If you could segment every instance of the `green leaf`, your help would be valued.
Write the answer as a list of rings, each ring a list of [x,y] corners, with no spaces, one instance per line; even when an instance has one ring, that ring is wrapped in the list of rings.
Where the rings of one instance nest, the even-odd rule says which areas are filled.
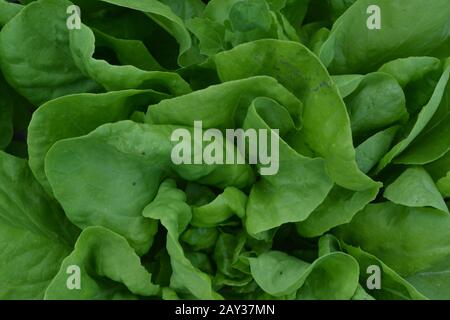
[[[8,146],[12,140],[14,131],[13,126],[13,113],[14,103],[12,100],[11,93],[12,89],[6,83],[1,74],[0,75],[0,150],[2,150]]]
[[[194,249],[192,250],[198,251],[210,248],[214,246],[216,241],[219,234],[217,228],[199,228],[191,227],[184,232],[180,237],[182,241],[190,245]]]
[[[446,300],[450,299],[450,276],[449,261],[447,260],[440,264],[432,267],[431,269],[424,270],[406,278],[406,280],[412,284],[419,291],[429,298],[435,300]]]
[[[263,76],[258,76],[240,80],[233,81],[211,86],[205,89],[196,91],[183,96],[165,100],[156,105],[150,106],[147,113],[147,122],[158,124],[171,124],[193,126],[194,121],[202,121],[203,128],[209,128],[228,129],[242,126],[245,117],[248,109],[252,101],[258,97],[267,97],[273,99],[288,110],[294,120],[299,121],[299,116],[302,110],[302,104],[294,95],[272,78]]]
[[[70,252],[77,236],[79,231],[67,220],[58,203],[50,199],[33,176],[26,161],[12,156],[0,151],[0,261],[0,282],[1,286],[0,299],[42,299],[46,288],[57,272],[62,261]]]
[[[4,0],[0,0],[0,27],[4,25],[16,15],[24,8],[21,4],[8,2]]]
[[[243,0],[210,0],[204,10],[203,17],[215,21],[220,24],[224,26],[225,21],[229,19],[229,15],[232,8],[235,4]]]
[[[78,300],[135,299],[139,296],[155,296],[160,294],[160,287],[152,283],[151,276],[141,264],[140,259],[124,238],[109,230],[101,227],[89,227],[82,231],[75,245],[74,251],[64,260],[58,273],[48,287],[45,293],[45,299],[52,300]],[[76,284],[76,280],[71,281],[73,277],[79,276],[79,288],[70,287],[69,284]]]
[[[355,293],[351,299],[352,300],[376,300],[372,296],[367,293],[361,285],[358,285],[357,289],[355,292]]]
[[[343,13],[348,10],[348,8],[356,2],[356,0],[327,0],[329,5],[330,14],[331,16],[334,21],[338,19]]]
[[[240,257],[244,248],[246,240],[246,235],[242,232],[235,234],[221,232],[217,240],[214,250],[213,256],[217,265],[217,269],[224,278],[219,282],[217,275],[215,281],[216,285],[222,281],[225,285],[236,285],[241,286],[249,283],[252,279],[248,277],[248,274],[244,274],[238,267]]]
[[[362,75],[356,75],[350,74],[352,75],[338,75],[332,76],[332,78],[333,82],[337,85],[339,92],[342,98],[346,97],[356,90],[361,82],[364,78],[364,76]]]
[[[44,0],[32,3],[19,12],[0,32],[0,65],[5,77],[11,86],[35,105],[39,105],[49,100],[65,95],[74,93],[98,91],[99,87],[95,82],[84,75],[77,67],[72,58],[69,43],[69,31],[66,25],[67,14],[66,9],[71,3],[65,0]],[[36,48],[39,48],[39,54],[36,54]],[[30,59],[31,55],[35,58]]]
[[[386,74],[376,72],[366,75],[361,81],[357,89],[344,99],[346,104],[351,123],[352,134],[355,140],[367,137],[379,131],[395,124],[404,122],[408,117],[408,113],[405,106],[405,98],[402,89],[394,78]]]
[[[405,170],[394,182],[387,186],[383,195],[387,199],[397,204],[413,207],[432,207],[450,213],[438,189],[429,175],[423,167],[412,167]]]
[[[330,36],[321,49],[320,57],[332,74],[365,73],[374,71],[385,62],[404,57],[431,55],[443,45],[449,41],[450,33],[448,26],[448,17],[450,13],[450,9],[446,0],[435,0],[431,8],[428,0],[410,0],[407,5],[401,2],[388,0],[380,0],[375,3],[370,0],[360,0],[350,7],[334,24]],[[366,13],[369,6],[376,4],[379,8],[381,19],[380,29],[369,29],[367,25],[373,13]]]
[[[297,299],[350,299],[353,295],[357,287],[359,268],[357,263],[352,257],[340,252],[330,253],[319,258],[310,264],[285,253],[277,251],[270,251],[255,258],[250,258],[251,271],[255,280],[264,291],[274,296],[284,296],[296,293]]]
[[[247,195],[235,187],[228,187],[211,202],[202,206],[196,207],[192,207],[192,218],[191,225],[199,227],[211,227],[216,226],[234,215],[243,218],[245,214],[247,199]]]
[[[220,51],[224,50],[226,46],[225,39],[225,27],[217,22],[210,20],[206,18],[194,18],[186,21],[186,27],[198,38],[199,42],[200,53],[209,56],[213,55]]]
[[[195,17],[201,16],[203,12],[205,5],[201,0],[161,0],[161,2],[170,7],[172,11],[184,20],[186,20]]]
[[[450,152],[448,152],[438,159],[430,163],[429,163],[424,166],[427,171],[432,177],[434,181],[435,181],[445,176],[450,169]]]
[[[440,158],[450,150],[450,85],[448,82],[443,96],[438,108],[433,116],[426,126],[416,139],[412,145],[411,143],[400,156],[395,159],[394,163],[409,164],[424,164],[429,163]]]
[[[28,128],[28,146],[30,167],[37,179],[48,193],[53,194],[44,170],[44,162],[46,154],[53,144],[60,140],[85,135],[103,124],[127,119],[138,106],[144,106],[152,102],[158,101],[168,96],[151,90],[126,90],[124,91],[112,92],[101,94],[79,94],[62,97],[48,102],[43,105],[35,112]]]
[[[172,180],[166,180],[161,184],[156,197],[143,211],[144,217],[160,220],[161,224],[167,229],[167,249],[170,256],[173,273],[171,279],[171,287],[183,292],[192,294],[199,299],[221,299],[220,295],[212,290],[211,281],[208,275],[196,268],[192,264],[185,255],[182,247],[179,241],[179,236],[185,229],[191,218],[191,212],[190,207],[185,203],[186,197],[184,192],[176,188],[176,183]]]
[[[70,46],[75,64],[87,75],[88,75],[108,90],[137,89],[152,89],[174,95],[181,95],[190,92],[189,85],[177,74],[169,72],[159,71],[148,71],[142,70],[130,65],[113,66],[104,60],[98,60],[93,57],[95,49],[95,36],[91,29],[84,25],[79,30],[75,29],[70,32]]]
[[[96,49],[101,48],[106,48],[113,51],[116,56],[118,61],[123,65],[131,65],[143,70],[152,71],[161,71],[164,69],[150,53],[143,42],[138,40],[122,39],[116,38],[100,31],[95,29],[91,29],[94,31],[96,43]]]
[[[179,51],[178,62],[180,66],[186,66],[198,62],[196,57],[192,54],[191,50],[192,43],[190,35],[184,24],[182,19],[174,13],[170,7],[159,1],[153,0],[146,0],[145,2],[138,0],[101,0],[101,1],[123,7],[140,11],[146,14],[174,37],[177,41],[179,45]]]
[[[263,175],[253,186],[248,200],[246,216],[246,228],[249,233],[254,236],[259,233],[273,229],[285,223],[304,221],[311,213],[325,198],[332,187],[332,182],[326,171],[324,160],[319,158],[314,159],[302,156],[289,147],[283,140],[279,139],[278,171],[271,175]],[[277,123],[284,123],[286,127],[283,131],[295,128],[286,110],[272,100],[265,98],[259,98],[254,100],[249,110],[243,128],[266,129],[272,136],[278,133],[272,132],[271,127],[280,128]],[[264,165],[257,165],[259,171],[263,170]],[[290,119],[291,125],[290,129],[288,124]],[[278,152],[272,149],[271,153]]]
[[[339,238],[349,245],[358,246],[363,250],[375,256],[402,276],[406,277],[430,268],[446,260],[450,255],[450,242],[448,236],[448,229],[450,225],[450,215],[434,208],[421,208],[401,206],[390,202],[370,204],[357,214],[348,225],[339,227],[337,231]]]
[[[422,79],[425,75],[440,68],[441,64],[439,59],[431,57],[409,57],[407,58],[402,58],[393,60],[386,63],[378,69],[379,72],[387,73],[393,76],[404,89],[409,83]]]
[[[245,1],[239,1],[234,4],[231,8],[229,16],[230,22],[233,30],[238,31],[245,32],[250,31],[256,29],[260,29],[264,31],[268,31],[271,27],[272,19],[270,14],[270,10],[265,0],[247,0]]]
[[[375,199],[378,193],[378,188],[374,188],[355,192],[335,185],[325,199],[311,214],[306,220],[296,224],[297,232],[304,237],[315,237],[323,234],[333,228],[346,223],[350,222],[356,213],[364,208],[367,204]]]
[[[444,198],[450,198],[450,171],[449,171],[446,176],[438,180],[436,184],[439,190]],[[447,210],[448,212],[448,209]]]
[[[360,268],[360,282],[366,289],[369,277],[372,273],[368,272],[370,266],[375,266],[379,267],[381,272],[380,276],[381,280],[381,284],[380,289],[375,289],[369,290],[370,294],[377,299],[382,300],[423,300],[427,299],[424,295],[417,290],[413,285],[399,275],[392,269],[375,256],[368,253],[359,248],[342,243],[342,245],[346,252],[358,261]]]
[[[366,173],[370,171],[382,158],[389,150],[399,129],[399,126],[394,126],[379,132],[370,137],[362,143],[356,148],[356,160],[359,167],[362,172]]]
[[[442,110],[447,111],[448,107],[445,102],[446,101],[445,94],[449,79],[450,73],[450,67],[447,67],[439,81],[429,102],[422,109],[418,115],[412,128],[408,135],[394,146],[380,161],[375,171],[377,173],[387,166],[391,161],[408,147],[419,135],[426,127],[428,123],[436,118],[433,118],[435,114],[441,114]],[[444,126],[446,123],[444,120]]]

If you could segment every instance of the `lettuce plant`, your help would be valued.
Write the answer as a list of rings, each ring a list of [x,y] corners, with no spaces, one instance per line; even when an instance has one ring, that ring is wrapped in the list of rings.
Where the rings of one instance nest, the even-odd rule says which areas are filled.
[[[381,0],[42,0],[12,1],[0,0],[0,299],[450,299],[450,16],[449,0]],[[275,174],[264,174],[267,162],[173,162],[173,153],[177,145],[172,134],[181,129],[186,133],[195,158],[195,149],[255,157],[253,148],[229,139],[212,139],[228,131],[265,130],[278,143],[268,151],[277,153]],[[195,122],[211,133],[198,142]]]

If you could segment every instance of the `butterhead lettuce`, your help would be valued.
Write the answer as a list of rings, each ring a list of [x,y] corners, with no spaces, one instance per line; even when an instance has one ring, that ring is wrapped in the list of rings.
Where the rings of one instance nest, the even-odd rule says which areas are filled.
[[[12,1],[0,0],[0,299],[297,299],[380,300],[450,299],[450,4],[448,0],[309,0],[42,0]]]

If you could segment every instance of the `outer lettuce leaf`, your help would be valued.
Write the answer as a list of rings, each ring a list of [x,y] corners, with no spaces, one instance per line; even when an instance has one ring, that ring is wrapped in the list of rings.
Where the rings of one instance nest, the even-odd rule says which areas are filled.
[[[428,298],[418,291],[415,287],[375,256],[368,253],[359,248],[358,248],[342,243],[342,245],[346,252],[358,261],[360,268],[360,281],[362,286],[366,286],[366,282],[369,276],[366,272],[369,266],[376,266],[380,267],[381,275],[381,288],[379,289],[368,290],[373,297],[380,300],[424,300]]]
[[[446,300],[450,299],[450,292],[449,288],[450,284],[450,275],[449,259],[441,263],[434,266],[428,269],[419,272],[413,275],[406,278],[406,280],[410,283],[419,291],[424,295],[430,299],[437,300]]]
[[[75,245],[75,249],[69,256],[65,258],[58,273],[48,287],[45,293],[45,298],[51,300],[71,300],[82,299],[86,300],[119,299],[136,299],[137,295],[144,296],[152,296],[159,295],[160,291],[159,286],[152,283],[151,276],[142,265],[139,258],[124,238],[109,230],[102,227],[89,227],[82,232]],[[78,266],[80,274],[80,289],[68,288],[70,266]]]
[[[450,255],[450,243],[448,235],[448,230],[450,223],[450,215],[434,208],[418,208],[402,206],[389,202],[370,204],[363,210],[358,213],[348,225],[339,227],[338,232],[340,239],[353,246],[359,246],[365,251],[377,257],[402,276],[406,277],[431,268],[447,260]]]
[[[0,27],[4,25],[16,15],[24,8],[21,4],[8,2],[4,0],[0,0]]]
[[[47,101],[67,94],[96,91],[100,89],[96,83],[84,75],[77,67],[72,59],[69,44],[69,31],[66,25],[66,9],[71,3],[65,0],[43,0],[29,4],[15,16],[0,32],[0,65],[5,77],[11,86],[35,105],[39,105]],[[36,55],[36,48],[40,48],[39,54]]]
[[[1,286],[0,299],[43,299],[45,289],[56,274],[62,261],[70,252],[77,236],[79,231],[67,219],[59,206],[55,201],[50,199],[33,176],[26,161],[12,156],[0,151],[0,261],[0,282]]]
[[[28,128],[28,137],[27,141],[28,145],[30,167],[38,180],[49,194],[53,194],[44,170],[44,162],[46,154],[53,144],[60,140],[85,135],[103,124],[128,119],[132,112],[140,106],[144,106],[149,103],[157,101],[167,97],[166,95],[150,90],[124,90],[126,91],[111,92],[100,94],[78,94],[63,97],[47,102],[34,112],[33,117]]]
[[[249,258],[252,275],[260,287],[272,296],[280,297],[293,294],[298,299],[349,299],[353,296],[358,284],[359,267],[355,260],[348,255],[340,252],[334,252],[323,256],[319,258],[311,264],[279,251],[270,251],[255,258]]]
[[[418,290],[400,276],[393,270],[376,257],[358,248],[349,245],[339,240],[332,235],[325,235],[320,238],[319,243],[319,248],[326,253],[343,250],[357,260],[360,268],[359,279],[360,277],[360,283],[351,300],[374,300],[374,297],[379,300],[422,300],[427,298],[417,291]],[[369,272],[367,271],[369,266],[378,266],[381,272],[380,276],[381,286],[379,289],[375,288],[371,289],[368,288]],[[323,249],[329,248],[328,251]]]
[[[370,0],[360,0],[348,9],[334,24],[330,36],[321,48],[320,57],[332,74],[366,73],[375,70],[384,63],[397,58],[431,55],[447,44],[447,51],[450,34],[450,25],[448,21],[450,10],[447,0],[439,0],[433,1],[433,6],[429,7],[429,0],[410,0],[407,5],[399,1],[381,0],[374,2]],[[370,14],[366,13],[367,7],[375,4],[379,6],[381,15],[381,30],[369,30],[366,24]]]

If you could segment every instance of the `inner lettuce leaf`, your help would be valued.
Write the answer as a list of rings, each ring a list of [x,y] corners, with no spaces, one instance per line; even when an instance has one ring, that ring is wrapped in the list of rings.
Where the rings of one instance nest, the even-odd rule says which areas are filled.
[[[387,153],[383,157],[378,164],[375,171],[379,172],[383,169],[397,156],[402,152],[411,144],[413,140],[417,138],[430,123],[433,124],[436,115],[442,115],[443,112],[448,112],[448,99],[446,98],[446,94],[449,82],[450,71],[450,67],[447,67],[443,73],[428,103],[423,107],[418,115],[413,119],[414,123],[410,132]],[[443,125],[445,126],[449,123],[443,120]],[[439,129],[438,134],[442,131]],[[437,120],[438,121],[442,120],[442,118]]]
[[[435,54],[439,57],[442,47],[447,46],[443,51],[448,53],[448,44],[450,36],[450,25],[447,18],[450,11],[446,0],[439,0],[433,1],[433,6],[429,8],[429,0],[410,0],[406,6],[402,2],[386,0],[379,0],[375,2],[368,0],[359,0],[347,10],[333,25],[330,36],[321,48],[320,57],[332,74],[366,73],[372,71],[386,62],[399,58],[414,56],[425,56]],[[366,13],[370,5],[377,5],[381,16],[381,24],[380,29],[370,30],[367,26],[370,14]],[[419,19],[411,21],[411,17],[415,17],[417,12],[423,12]]]
[[[255,234],[278,227],[283,224],[305,220],[311,213],[325,198],[333,184],[327,173],[324,160],[320,158],[313,159],[302,156],[290,148],[284,141],[280,138],[279,155],[279,170],[277,174],[264,176],[253,186],[249,196],[246,215],[246,226],[248,233]],[[290,117],[286,111],[277,103],[266,98],[257,98],[251,105],[244,123],[244,128],[267,129],[273,134],[277,134],[271,131],[270,125],[278,121],[288,123],[284,118]],[[294,129],[292,120],[290,129]],[[257,166],[261,169],[262,165]]]
[[[261,40],[239,46],[229,51],[220,53],[214,58],[221,81],[227,81],[262,75],[272,76],[297,96],[303,102],[302,130],[305,140],[309,147],[325,159],[331,177],[337,184],[352,190],[362,190],[379,185],[361,172],[356,163],[349,118],[344,103],[326,70],[318,59],[305,47],[298,43],[275,40]]]
[[[425,169],[421,167],[411,167],[406,170],[391,184],[387,186],[384,192],[384,197],[395,203],[412,207],[433,207],[448,213],[450,213],[437,187]]]
[[[213,291],[211,279],[208,275],[195,268],[185,255],[182,247],[179,241],[179,237],[188,224],[192,217],[191,209],[186,203],[186,196],[181,190],[177,189],[175,182],[172,180],[166,180],[161,184],[155,199],[143,211],[143,216],[149,218],[160,220],[161,224],[167,229],[167,250],[171,258],[171,263],[173,271],[171,278],[171,287],[181,290],[185,290],[196,298],[201,299],[221,299],[220,295]]]

